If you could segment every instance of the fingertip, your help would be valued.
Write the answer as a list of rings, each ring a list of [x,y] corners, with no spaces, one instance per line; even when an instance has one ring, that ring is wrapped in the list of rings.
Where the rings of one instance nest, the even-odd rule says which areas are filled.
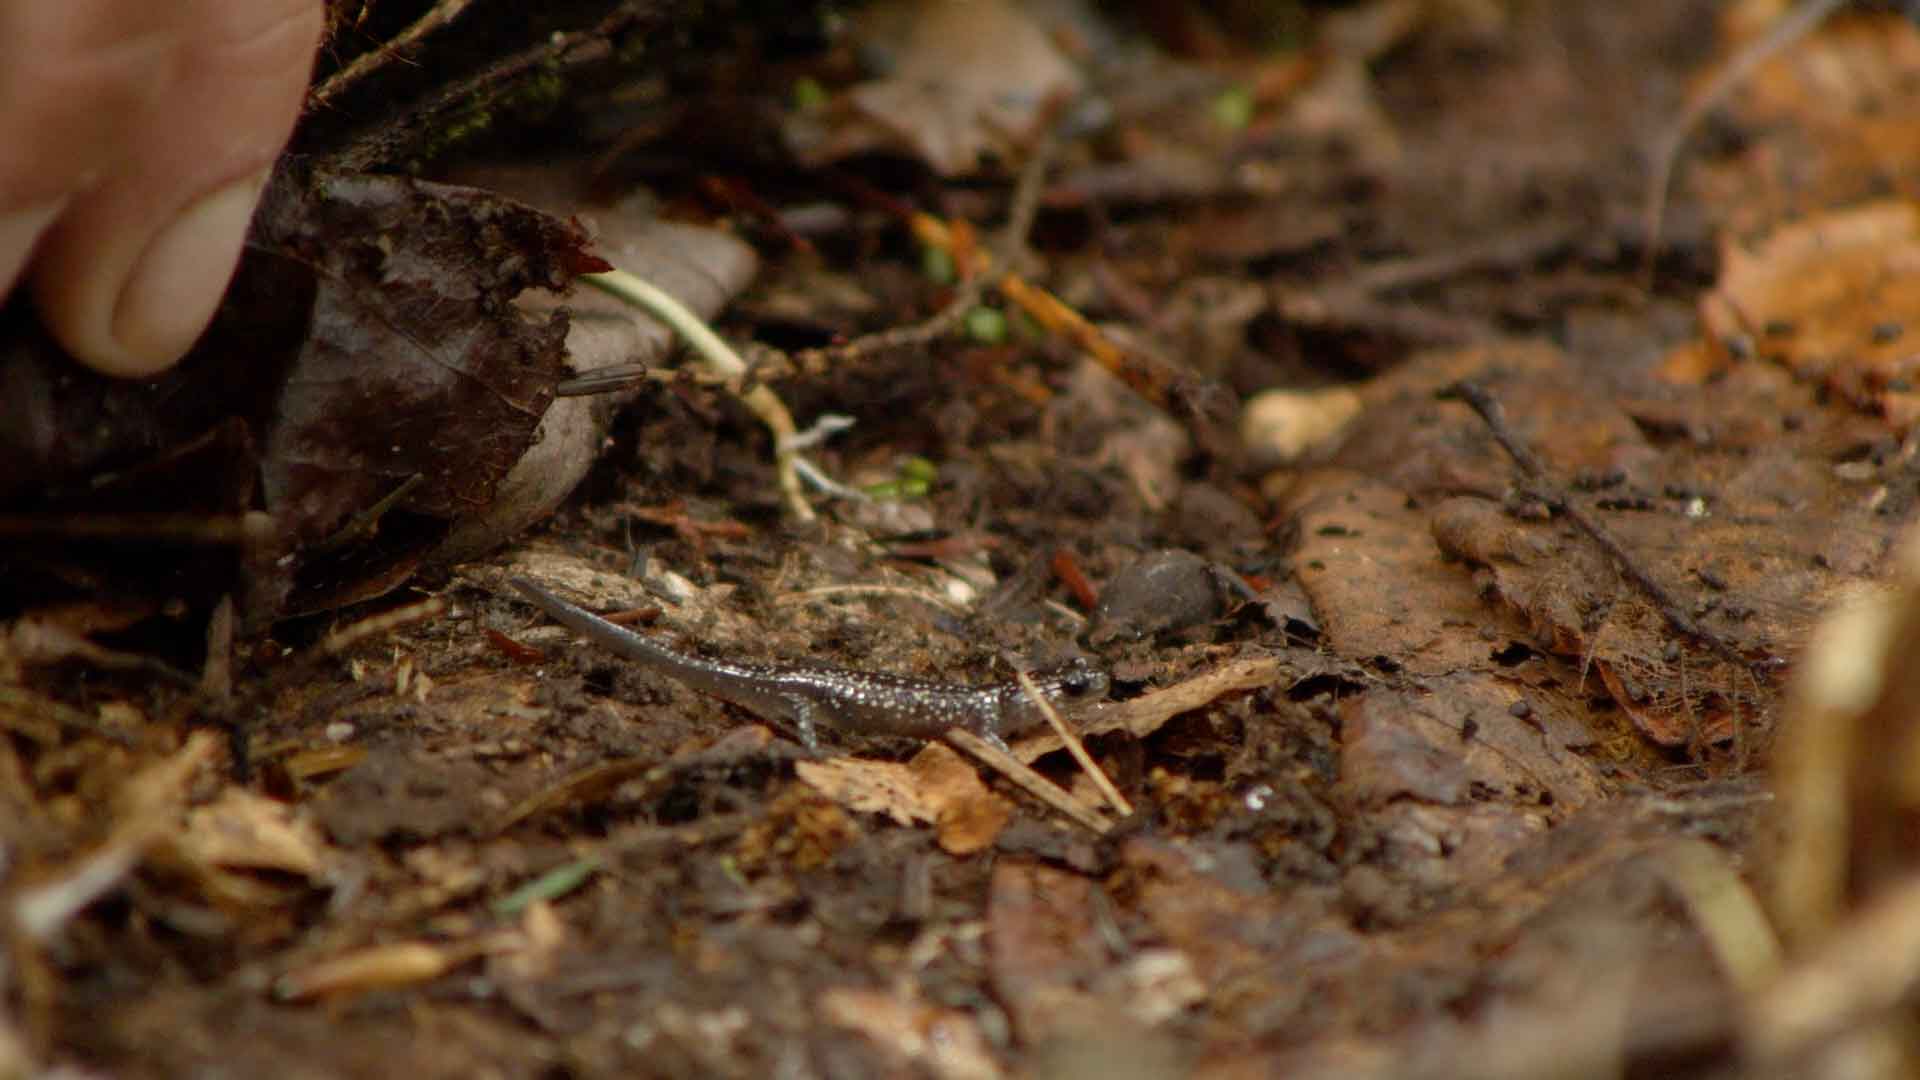
[[[268,174],[264,169],[199,198],[149,235],[112,237],[103,249],[85,253],[55,252],[35,266],[33,286],[36,300],[53,335],[75,358],[106,375],[133,378],[155,375],[172,366],[192,348],[215,314],[235,270],[253,211]]]
[[[68,200],[62,198],[47,201],[15,210],[0,213],[0,299],[10,292],[35,250],[41,236],[53,222]]]
[[[128,355],[168,366],[185,354],[208,326],[236,269],[255,207],[268,178],[268,170],[262,170],[218,189],[190,206],[159,232],[141,255],[117,299],[112,317],[112,335]]]

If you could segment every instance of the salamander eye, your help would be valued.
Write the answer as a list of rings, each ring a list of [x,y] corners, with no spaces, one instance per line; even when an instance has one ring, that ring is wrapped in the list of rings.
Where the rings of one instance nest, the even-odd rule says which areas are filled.
[[[1105,690],[1105,677],[1082,659],[1060,673],[1057,679],[1057,684],[1061,692],[1068,697],[1077,698],[1102,694]]]

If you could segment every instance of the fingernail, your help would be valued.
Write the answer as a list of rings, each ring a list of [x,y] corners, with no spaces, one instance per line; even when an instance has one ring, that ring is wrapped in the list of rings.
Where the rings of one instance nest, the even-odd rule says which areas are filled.
[[[65,206],[68,200],[62,198],[17,210],[0,214],[0,299],[12,288],[28,261],[41,235]]]
[[[182,211],[150,241],[122,287],[114,309],[112,328],[114,339],[129,358],[157,370],[177,360],[188,351],[209,323],[232,277],[258,197],[268,178],[266,169],[208,194]]]

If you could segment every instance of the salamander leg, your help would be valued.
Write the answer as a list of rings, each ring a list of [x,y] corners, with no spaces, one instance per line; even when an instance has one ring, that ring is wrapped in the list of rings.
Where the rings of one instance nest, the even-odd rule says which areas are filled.
[[[803,698],[796,697],[789,700],[790,716],[802,743],[808,750],[816,754],[819,752],[818,727],[819,710],[814,703]]]

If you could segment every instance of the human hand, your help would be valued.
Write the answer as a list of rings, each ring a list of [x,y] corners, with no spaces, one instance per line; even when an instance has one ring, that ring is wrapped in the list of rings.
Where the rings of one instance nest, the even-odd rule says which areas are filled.
[[[325,17],[321,0],[0,0],[0,297],[25,282],[53,336],[76,358],[105,373],[129,377],[152,374],[176,363],[206,327],[232,275],[259,192],[297,117]]]

